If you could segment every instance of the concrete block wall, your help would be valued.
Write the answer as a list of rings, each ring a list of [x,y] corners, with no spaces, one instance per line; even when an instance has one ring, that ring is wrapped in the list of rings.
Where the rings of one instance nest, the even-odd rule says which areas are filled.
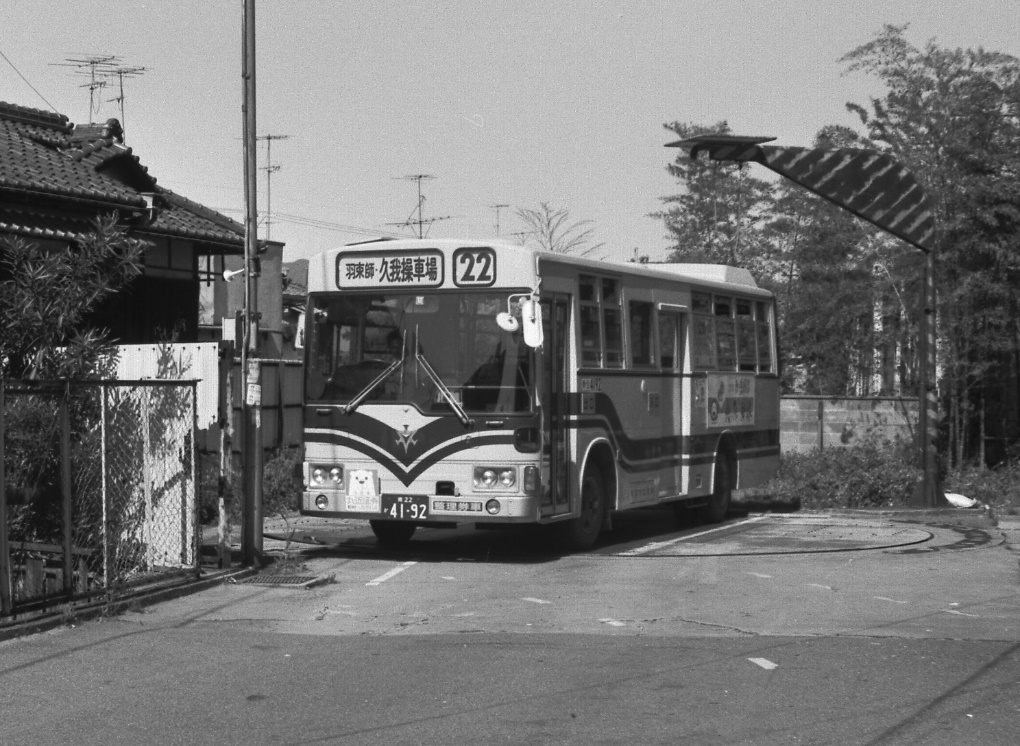
[[[781,398],[781,452],[807,452],[817,448],[847,447],[869,437],[893,440],[898,438],[912,439],[917,429],[917,399],[887,397],[842,399],[802,395],[789,395]]]

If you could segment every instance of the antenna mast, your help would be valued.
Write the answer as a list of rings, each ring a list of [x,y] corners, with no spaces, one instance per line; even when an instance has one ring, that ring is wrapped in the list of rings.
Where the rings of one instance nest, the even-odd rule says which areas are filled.
[[[126,123],[124,109],[124,77],[139,77],[145,73],[147,68],[143,66],[134,66],[130,67],[116,67],[103,74],[107,77],[118,77],[119,95],[108,101],[119,103],[120,111],[120,120],[122,135],[126,142]]]
[[[494,209],[495,209],[496,213],[496,224],[495,222],[496,238],[500,237],[500,209],[511,206],[508,204],[495,204],[489,206]]]

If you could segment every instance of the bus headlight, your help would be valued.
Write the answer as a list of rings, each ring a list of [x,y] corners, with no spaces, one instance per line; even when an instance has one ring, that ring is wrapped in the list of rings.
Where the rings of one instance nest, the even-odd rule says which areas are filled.
[[[313,486],[328,486],[334,489],[340,489],[343,484],[343,468],[340,466],[316,465],[310,468],[309,475],[310,481]]]
[[[322,510],[327,510],[329,503],[329,501],[326,495],[319,494],[315,499],[315,505],[317,509]]]
[[[487,501],[485,505],[486,512],[492,515],[497,515],[501,509],[501,505],[499,501],[494,499],[490,499],[492,500]]]
[[[473,476],[473,484],[476,489],[503,489],[507,490],[514,489],[517,483],[517,467],[499,467],[475,466]]]

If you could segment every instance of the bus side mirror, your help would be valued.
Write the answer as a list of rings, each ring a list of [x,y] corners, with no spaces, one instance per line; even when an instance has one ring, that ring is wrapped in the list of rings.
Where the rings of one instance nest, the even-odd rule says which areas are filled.
[[[543,331],[542,314],[540,302],[535,298],[530,298],[521,302],[521,322],[525,344],[532,348],[539,348],[543,343]]]
[[[306,314],[304,313],[300,313],[297,319],[294,340],[294,346],[296,350],[304,350]]]

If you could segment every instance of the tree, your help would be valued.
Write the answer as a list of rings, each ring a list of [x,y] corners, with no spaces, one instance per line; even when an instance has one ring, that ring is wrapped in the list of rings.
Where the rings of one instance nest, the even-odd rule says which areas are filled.
[[[517,216],[526,226],[523,243],[531,243],[543,250],[559,253],[585,256],[603,247],[603,242],[594,243],[594,229],[590,220],[571,221],[569,211],[564,208],[552,208],[548,202],[542,202],[537,209],[522,208],[517,210]]]
[[[82,238],[74,248],[46,249],[13,235],[0,238],[0,318],[5,319],[0,334],[0,373],[10,378],[65,378],[86,376],[110,350],[102,331],[85,328],[86,317],[105,299],[122,288],[139,274],[143,244],[118,227],[114,215],[95,220],[93,231]]]
[[[683,188],[682,193],[662,198],[667,208],[651,215],[665,220],[667,232],[674,244],[668,261],[723,264],[746,267],[757,275],[767,263],[770,253],[757,228],[772,205],[773,187],[768,181],[752,176],[747,164],[710,161],[705,157],[695,161],[689,158],[686,151],[680,151],[675,161],[667,166],[668,172],[676,178]],[[677,122],[666,124],[666,128],[682,139],[704,134],[731,134],[728,122],[722,121],[710,127]]]
[[[869,107],[851,103],[847,107],[859,116],[872,143],[893,155],[913,171],[933,202],[941,239],[936,254],[936,278],[939,296],[939,352],[945,372],[943,396],[950,414],[950,436],[957,459],[973,455],[985,462],[984,444],[990,439],[999,442],[1018,435],[1016,366],[1020,356],[1020,252],[1020,59],[996,52],[941,48],[933,41],[918,49],[905,39],[906,26],[888,26],[873,40],[843,57],[848,72],[860,72],[878,77],[888,88],[885,97],[872,99]],[[1002,457],[1001,453],[988,455],[988,462]]]

